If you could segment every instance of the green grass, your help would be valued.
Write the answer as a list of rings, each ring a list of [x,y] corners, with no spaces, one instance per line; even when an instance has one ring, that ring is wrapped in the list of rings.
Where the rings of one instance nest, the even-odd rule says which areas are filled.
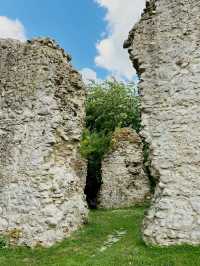
[[[200,266],[200,247],[179,246],[179,247],[162,248],[148,247],[142,242],[140,231],[140,226],[143,218],[145,207],[136,207],[128,209],[105,211],[92,211],[90,214],[89,223],[76,233],[69,239],[48,249],[44,249],[40,248],[33,250],[27,248],[7,249],[0,249],[0,266],[87,266],[127,266],[131,265],[138,266]],[[125,235],[121,235],[118,242],[111,245],[108,245],[106,250],[100,251],[101,248],[107,240],[109,235],[117,235],[117,231],[126,233]]]

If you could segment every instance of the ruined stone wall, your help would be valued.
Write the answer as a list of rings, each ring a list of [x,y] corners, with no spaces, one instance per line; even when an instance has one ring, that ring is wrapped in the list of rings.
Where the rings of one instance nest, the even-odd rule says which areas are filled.
[[[78,151],[84,116],[84,108],[85,90],[79,74],[69,65],[70,57],[54,42],[48,39],[37,39],[23,43],[11,40],[0,40],[0,234],[7,235],[12,244],[24,244],[30,246],[40,245],[49,246],[67,236],[84,222],[87,216],[87,210],[83,193],[84,172],[85,164],[79,156]]]
[[[151,163],[151,173],[158,181],[151,207],[144,221],[144,238],[147,243],[165,245],[186,243],[191,244],[200,244],[200,238],[200,115],[200,22],[199,18],[200,10],[200,0],[155,0],[147,2],[147,7],[140,21],[130,33],[129,39],[124,44],[125,48],[129,48],[130,57],[140,77],[140,91],[142,98],[142,121],[144,128],[142,134],[150,145]]]
[[[129,128],[124,128],[116,131],[113,136],[112,141],[112,146],[110,150],[103,160],[102,165],[102,184],[98,200],[99,202],[99,207],[106,208],[119,208],[133,206],[134,204],[144,202],[146,198],[150,195],[150,186],[148,178],[145,174],[143,168],[143,147],[141,139],[137,133],[133,130]]]

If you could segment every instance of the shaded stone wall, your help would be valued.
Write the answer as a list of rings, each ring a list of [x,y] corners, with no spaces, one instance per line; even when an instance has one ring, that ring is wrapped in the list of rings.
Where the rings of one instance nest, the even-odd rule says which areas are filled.
[[[119,208],[133,206],[134,204],[144,202],[146,198],[150,195],[150,186],[148,178],[145,174],[143,168],[143,147],[141,139],[137,133],[133,130],[129,128],[124,128],[116,131],[113,135],[112,142],[112,146],[110,150],[103,160],[102,165],[102,181],[103,183],[101,187],[98,200],[99,200],[99,207],[106,208]]]
[[[200,238],[200,141],[200,68],[200,2],[196,0],[156,0],[147,2],[147,7],[140,21],[130,33],[129,39],[124,44],[125,48],[129,48],[130,57],[140,77],[140,91],[142,98],[142,121],[144,128],[142,134],[150,145],[151,163],[151,173],[158,181],[151,207],[145,219],[143,228],[144,240],[148,243],[164,245],[187,243],[192,244],[200,244]]]
[[[30,246],[40,245],[49,246],[67,236],[84,222],[87,216],[87,210],[83,190],[83,185],[85,177],[85,164],[79,156],[78,151],[84,117],[84,108],[85,90],[79,74],[69,65],[70,57],[50,39],[36,39],[25,43],[11,40],[0,40],[0,233],[8,236],[12,244],[24,244]]]

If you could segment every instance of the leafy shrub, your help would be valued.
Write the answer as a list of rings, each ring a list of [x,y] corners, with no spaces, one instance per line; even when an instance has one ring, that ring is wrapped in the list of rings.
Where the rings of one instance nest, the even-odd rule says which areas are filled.
[[[120,83],[116,81],[106,81],[100,84],[96,83],[91,84],[88,89],[86,105],[86,128],[91,132],[103,132],[107,134],[114,131],[116,127],[127,127],[131,126],[138,132],[140,128],[140,114],[139,109],[140,103],[139,98],[137,94],[137,88],[132,84],[128,84]]]

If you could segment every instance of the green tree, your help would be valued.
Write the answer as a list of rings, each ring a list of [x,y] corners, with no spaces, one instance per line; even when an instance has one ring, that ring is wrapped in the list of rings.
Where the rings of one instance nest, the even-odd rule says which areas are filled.
[[[86,127],[83,133],[81,147],[81,153],[88,161],[88,172],[86,188],[85,192],[88,197],[88,201],[92,199],[95,201],[97,194],[101,184],[101,162],[102,158],[109,148],[112,135],[116,128],[128,127],[132,127],[138,132],[140,129],[140,102],[136,86],[133,84],[125,84],[121,82],[113,81],[106,81],[102,83],[92,83],[88,86],[86,104]]]
[[[99,132],[107,134],[114,131],[116,127],[127,127],[131,126],[137,131],[139,131],[140,125],[139,102],[139,98],[137,94],[137,88],[132,84],[126,84],[115,81],[107,81],[101,84],[93,83],[89,86],[88,91],[86,105],[86,128],[91,132]]]

